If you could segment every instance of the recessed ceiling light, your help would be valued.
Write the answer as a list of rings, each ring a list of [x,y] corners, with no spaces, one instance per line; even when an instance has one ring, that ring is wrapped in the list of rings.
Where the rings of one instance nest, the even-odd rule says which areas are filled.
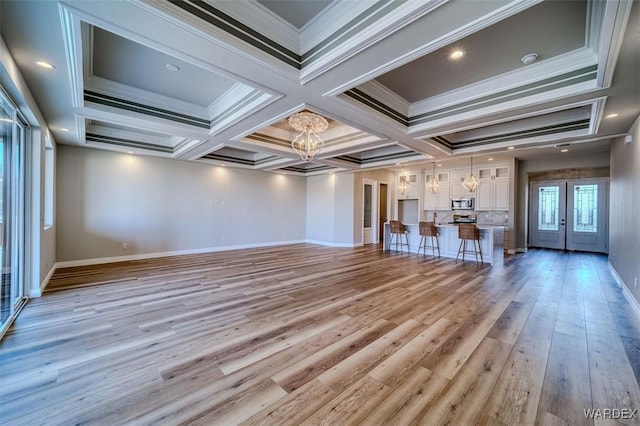
[[[35,64],[43,68],[49,69],[53,69],[57,68],[52,64],[44,61],[36,61]]]
[[[531,53],[524,55],[521,59],[522,63],[526,65],[527,65],[531,64],[537,60],[538,56],[538,54],[536,53]]]
[[[133,154],[133,152],[131,151],[127,151],[127,154]]]
[[[67,128],[59,128],[59,131],[65,132],[69,132],[69,129]]]
[[[171,63],[168,63],[164,66],[170,71],[175,72],[180,70],[180,67],[176,65]]]
[[[461,49],[455,49],[457,50],[453,50],[448,56],[448,59],[451,60],[458,60],[465,56],[465,51]]]
[[[493,158],[489,157],[491,158],[488,158],[488,161],[493,161]]]
[[[565,148],[563,150],[562,148],[560,152],[565,153],[569,151],[569,149]]]
[[[514,146],[510,146],[506,149],[511,150],[515,149],[515,147]]]
[[[604,118],[613,118],[618,116],[618,114],[617,113],[613,113],[608,115]]]
[[[396,166],[400,165],[400,163],[395,163]]]
[[[442,164],[438,163],[437,165],[438,167],[442,167]]]

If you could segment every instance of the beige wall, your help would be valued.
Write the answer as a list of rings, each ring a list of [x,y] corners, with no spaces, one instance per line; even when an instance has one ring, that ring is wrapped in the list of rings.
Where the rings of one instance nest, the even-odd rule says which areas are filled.
[[[614,142],[611,147],[610,168],[611,172],[610,195],[610,247],[609,260],[636,300],[640,302],[640,282],[636,288],[634,279],[640,280],[640,228],[638,218],[640,210],[640,116],[635,122],[629,132],[633,139],[632,143],[626,145],[622,137]]]
[[[227,168],[192,162],[116,153],[108,151],[58,145],[57,162],[57,261],[66,261],[121,256],[256,245],[304,240],[306,236],[306,178],[234,168]],[[129,246],[123,250],[123,242]]]

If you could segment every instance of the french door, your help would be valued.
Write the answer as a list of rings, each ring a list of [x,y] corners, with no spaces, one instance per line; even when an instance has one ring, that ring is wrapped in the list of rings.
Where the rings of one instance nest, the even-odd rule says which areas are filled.
[[[25,198],[25,145],[27,126],[18,116],[17,111],[0,90],[0,243],[0,269],[1,273],[0,288],[0,337],[4,333],[25,302],[24,284]]]
[[[608,253],[608,179],[593,179],[591,180],[566,180],[539,182],[531,182],[530,203],[531,207],[530,242],[533,247],[573,250]]]

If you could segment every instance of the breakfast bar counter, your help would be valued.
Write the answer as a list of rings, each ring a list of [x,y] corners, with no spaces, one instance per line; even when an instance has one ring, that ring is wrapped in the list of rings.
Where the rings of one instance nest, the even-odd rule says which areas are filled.
[[[484,263],[494,264],[503,262],[504,257],[503,251],[504,237],[504,225],[476,225],[480,231],[480,242]],[[439,235],[440,255],[442,257],[456,258],[460,244],[460,240],[458,237],[458,226],[454,224],[436,224]],[[417,253],[420,240],[419,228],[418,224],[403,224],[408,231],[409,249],[410,253]],[[385,251],[395,251],[395,247],[389,247],[390,235],[390,224],[387,222],[384,227],[384,236],[383,238]],[[475,257],[466,255],[464,260],[471,260],[475,261]],[[427,257],[432,256],[431,250],[427,250]],[[402,248],[406,253],[406,247]]]

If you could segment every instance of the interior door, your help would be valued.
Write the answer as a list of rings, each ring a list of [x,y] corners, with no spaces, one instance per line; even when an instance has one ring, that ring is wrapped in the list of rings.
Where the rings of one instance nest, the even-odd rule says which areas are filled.
[[[364,179],[363,184],[363,244],[371,244],[377,241],[378,230],[377,221],[377,209],[375,208],[377,205],[377,181],[369,179]]]
[[[388,206],[387,200],[388,194],[388,187],[386,183],[381,183],[379,186],[379,217],[378,240],[379,244],[383,242],[384,230],[384,224],[388,219],[388,214],[387,210]]]
[[[558,249],[566,249],[566,181],[555,181],[553,182],[533,182],[531,185],[531,245],[535,247]]]
[[[608,181],[604,179],[585,181],[568,181],[567,186],[567,226],[566,249],[573,250],[608,253]]]

